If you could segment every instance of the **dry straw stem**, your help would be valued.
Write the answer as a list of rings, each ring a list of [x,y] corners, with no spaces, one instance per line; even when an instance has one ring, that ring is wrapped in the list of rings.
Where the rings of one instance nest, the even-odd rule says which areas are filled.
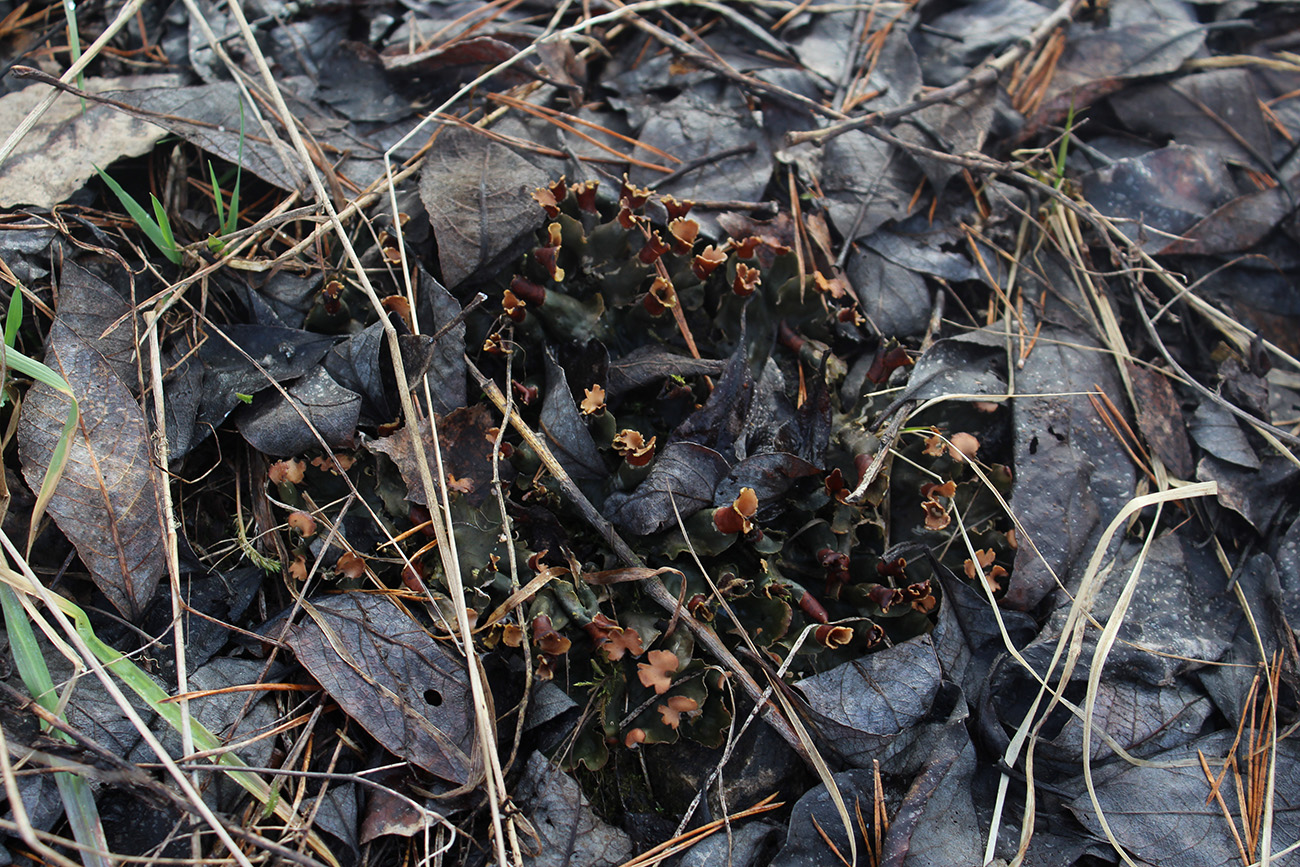
[[[734,822],[776,810],[784,806],[784,802],[774,802],[775,793],[765,797],[749,808],[719,819],[715,819],[687,832],[679,834],[672,839],[659,844],[623,863],[619,867],[654,867],[669,857],[679,854]]]

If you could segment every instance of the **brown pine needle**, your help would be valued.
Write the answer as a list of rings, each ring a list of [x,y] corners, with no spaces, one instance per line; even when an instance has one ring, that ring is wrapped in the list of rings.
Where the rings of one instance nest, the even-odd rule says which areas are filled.
[[[850,867],[850,862],[844,857],[835,844],[821,827],[814,814],[810,816],[813,826],[826,844],[845,867]]]

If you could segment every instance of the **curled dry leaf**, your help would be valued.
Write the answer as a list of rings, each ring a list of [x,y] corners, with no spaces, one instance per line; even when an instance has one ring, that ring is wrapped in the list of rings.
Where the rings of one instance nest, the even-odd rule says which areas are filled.
[[[318,469],[338,476],[340,469],[345,472],[350,469],[355,462],[355,458],[351,455],[341,454],[334,454],[332,459],[326,456],[318,456],[311,461],[312,465]]]
[[[995,564],[989,569],[985,571],[985,582],[992,592],[1000,592],[1003,588],[1002,578],[1006,577],[1008,573],[1006,569],[1000,565]]]
[[[643,305],[647,312],[654,316],[658,316],[675,306],[677,302],[676,294],[672,283],[661,276],[655,278],[644,300]]]
[[[738,495],[731,505],[719,508],[714,513],[713,519],[715,525],[720,532],[728,534],[738,533],[747,534],[754,528],[750,520],[757,511],[758,501],[756,493],[753,488],[743,487]]]
[[[986,570],[993,564],[997,554],[991,549],[976,550],[976,558],[981,569]],[[965,574],[968,579],[973,580],[977,578],[979,571],[976,567],[975,563],[968,557],[963,564],[963,569]]]
[[[693,258],[691,268],[697,278],[704,280],[718,267],[726,262],[726,253],[712,245],[708,245]]]
[[[568,652],[571,646],[570,640],[562,635],[555,629],[549,616],[541,613],[535,617],[532,624],[533,643],[543,654],[553,657],[563,655]]]
[[[735,295],[743,297],[751,295],[757,288],[761,280],[761,274],[760,269],[748,266],[743,263],[738,263],[735,278],[733,282],[732,289]]]
[[[922,496],[928,499],[933,499],[938,497],[942,497],[951,499],[954,495],[956,491],[956,484],[952,479],[942,484],[930,483],[926,483],[921,486],[920,492]]]
[[[366,570],[366,559],[353,551],[347,551],[340,556],[335,567],[340,574],[350,579],[357,579],[364,575]]]
[[[845,646],[851,642],[854,636],[853,629],[848,626],[829,624],[823,624],[814,631],[814,640],[823,646],[832,649]]]
[[[949,526],[951,518],[947,510],[941,503],[934,499],[928,499],[921,504],[925,517],[925,525],[928,530],[943,530]]]
[[[637,658],[644,652],[642,640],[639,634],[635,629],[628,627],[611,633],[607,641],[602,646],[606,656],[611,661],[619,661],[626,652]]]
[[[903,603],[904,598],[902,592],[896,588],[876,584],[871,586],[867,593],[868,598],[880,608],[882,612],[887,612],[892,606]]]
[[[638,255],[638,259],[644,264],[652,264],[673,248],[664,241],[658,232],[654,231],[650,235]]]
[[[612,443],[614,451],[631,466],[638,467],[644,466],[653,460],[657,436],[652,436],[648,443],[640,432],[632,429],[624,429],[615,435]]]
[[[933,435],[926,439],[923,453],[928,456],[935,457],[940,457],[945,453],[946,445],[937,428],[932,427]]]
[[[671,223],[686,217],[695,204],[694,200],[679,200],[671,195],[665,195],[661,197],[661,202],[665,209]]]
[[[673,238],[673,251],[680,256],[690,252],[699,234],[700,226],[695,220],[682,217],[672,220],[668,226],[669,231]]]

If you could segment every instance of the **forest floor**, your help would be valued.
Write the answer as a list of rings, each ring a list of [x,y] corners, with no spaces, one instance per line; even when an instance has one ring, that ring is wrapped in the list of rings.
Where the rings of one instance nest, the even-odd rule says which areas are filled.
[[[545,865],[1147,865],[1187,867],[1291,863],[1300,844],[1297,647],[1300,612],[1300,306],[1295,181],[1300,175],[1300,68],[1293,6],[1179,0],[906,2],[314,2],[0,2],[0,279],[5,297],[0,575],[6,653],[0,666],[0,864],[227,863]]]

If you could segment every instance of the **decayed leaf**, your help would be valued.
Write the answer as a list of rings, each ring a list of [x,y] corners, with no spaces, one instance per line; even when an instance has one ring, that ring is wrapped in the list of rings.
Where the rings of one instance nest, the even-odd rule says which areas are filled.
[[[612,494],[606,501],[607,515],[624,530],[637,535],[645,535],[662,530],[675,522],[674,506],[683,519],[696,512],[712,501],[715,486],[728,470],[727,461],[714,450],[695,443],[675,442],[668,446],[652,466],[649,476],[630,495]]]
[[[459,785],[474,783],[482,775],[482,759],[478,753],[473,712],[464,662],[442,648],[419,623],[385,597],[355,593],[313,600],[309,616],[293,628],[287,640],[300,662],[342,708],[392,753],[441,778]]]
[[[48,208],[63,201],[82,187],[94,173],[93,164],[106,166],[118,159],[148,153],[166,132],[158,126],[123,114],[105,105],[92,104],[84,111],[78,98],[66,93],[60,95],[30,134],[24,137],[0,173],[0,208],[26,204]],[[0,128],[13,129],[49,92],[44,86],[34,86],[5,95],[0,101]],[[115,88],[165,83],[172,87],[180,82],[177,75],[119,77],[85,81],[88,91],[97,93]]]
[[[468,495],[473,503],[480,503],[489,492],[492,475],[492,445],[495,439],[491,425],[491,418],[485,406],[477,405],[459,408],[438,421],[438,434],[443,463],[453,489]],[[433,452],[432,430],[426,421],[420,421],[421,435],[417,444],[408,427],[401,428],[389,436],[367,441],[366,445],[371,451],[387,455],[397,466],[407,487],[407,499],[414,504],[427,505],[414,450],[418,446],[431,456]],[[513,476],[509,463],[501,462],[501,473],[506,480]]]
[[[539,226],[543,213],[531,197],[531,191],[551,180],[553,174],[538,168],[509,148],[465,129],[445,130],[421,178],[420,193],[438,241],[438,253],[444,283],[451,289],[513,245],[519,238]]]
[[[81,414],[62,477],[47,510],[72,543],[97,585],[124,617],[134,621],[141,618],[164,569],[162,523],[159,513],[157,480],[143,412],[106,360],[61,320],[56,320],[49,333],[47,364],[66,379],[78,401]],[[67,418],[68,400],[52,388],[38,383],[26,395],[18,430],[23,475],[34,490],[39,488]]]

